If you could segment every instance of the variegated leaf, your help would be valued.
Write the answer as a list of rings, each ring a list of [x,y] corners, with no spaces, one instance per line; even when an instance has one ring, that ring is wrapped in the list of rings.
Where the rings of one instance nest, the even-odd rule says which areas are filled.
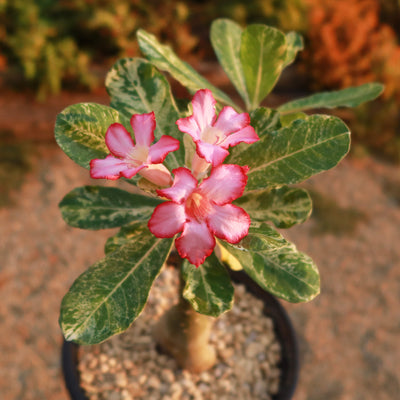
[[[160,44],[155,36],[141,29],[137,30],[137,38],[141,50],[148,60],[152,62],[156,67],[163,71],[167,71],[173,77],[190,91],[193,93],[200,89],[210,89],[217,100],[223,103],[236,107],[236,106],[228,96],[209,82],[187,63],[180,59],[169,46]]]
[[[298,251],[294,245],[288,242],[269,226],[265,224],[256,228],[251,226],[248,236],[237,245],[232,245],[221,241],[221,244],[238,259],[246,273],[262,288],[278,297],[290,302],[296,303],[309,301],[319,294],[320,288],[319,274],[316,266],[313,262],[310,257]]]
[[[161,200],[138,194],[133,194],[117,188],[94,186],[87,186],[74,189],[63,198],[59,205],[63,218],[69,225],[83,229],[90,229],[94,230],[118,227],[125,225],[134,221],[147,221],[150,217],[156,206],[162,202]]]
[[[233,302],[233,288],[230,277],[224,266],[219,261],[216,256],[213,254],[206,259],[204,263],[197,268],[185,260],[182,267],[182,276],[185,282],[185,286],[183,292],[183,297],[190,302],[195,310],[199,313],[215,317],[231,309]]]
[[[140,239],[143,234],[147,234],[148,226],[142,221],[140,222],[135,222],[128,225],[122,226],[118,233],[107,240],[105,246],[105,253],[108,254],[113,252],[130,243],[131,242],[135,242]]]
[[[60,324],[64,335],[67,340],[83,344],[94,344],[99,343],[114,335],[124,332],[140,314],[146,304],[151,287],[170,251],[172,244],[172,239],[158,239],[147,229],[134,241],[130,241],[121,247],[93,265],[77,279],[63,299],[61,307]]]
[[[282,105],[277,109],[281,113],[291,113],[309,109],[324,108],[349,107],[354,107],[359,105],[364,102],[372,100],[378,97],[384,91],[384,86],[379,83],[367,83],[356,87],[351,87],[336,91],[318,93],[307,97],[291,101]]]
[[[55,137],[56,141],[63,151],[74,161],[85,168],[89,169],[89,164],[92,159],[100,158],[104,158],[110,153],[105,143],[105,135],[108,128],[112,124],[118,122],[123,124],[127,129],[131,131],[129,121],[115,109],[103,105],[92,103],[80,103],[68,107],[61,112],[57,117],[55,128]]]
[[[227,19],[218,19],[212,22],[210,33],[210,40],[220,64],[244,101],[247,109],[250,107],[250,103],[243,71],[240,58],[240,47],[242,32],[242,28],[234,21]]]
[[[253,110],[259,107],[260,103],[270,92],[279,78],[286,59],[286,49],[287,47],[285,35],[277,29],[264,25],[259,24],[250,25],[243,31],[240,50],[240,58],[248,92],[250,105],[249,110]]]
[[[228,158],[226,162],[249,166],[248,179],[246,190],[255,190],[276,187],[281,185],[298,183],[316,174],[334,167],[347,154],[350,144],[350,133],[348,127],[337,117],[318,115],[313,115],[304,120],[297,120],[287,127],[282,128],[262,137],[261,140],[245,148],[239,153],[235,152],[232,156]]]
[[[286,56],[284,64],[284,68],[285,67],[295,61],[296,56],[299,51],[303,50],[304,46],[304,44],[302,36],[296,32],[292,31],[286,34],[287,49]]]
[[[181,116],[167,80],[152,64],[145,60],[137,58],[125,58],[116,62],[107,75],[106,80],[106,86],[111,98],[111,106],[115,108],[129,118],[134,114],[140,114],[154,112],[156,119],[156,128],[154,133],[157,141],[163,135],[169,135],[181,141],[183,136],[176,126],[175,122]],[[184,157],[184,148],[180,145],[180,149],[169,154],[165,162],[172,169],[183,165]]]
[[[274,223],[277,228],[288,228],[296,224],[302,223],[311,215],[312,209],[312,201],[306,190],[284,186],[280,188],[269,190],[264,190],[249,192],[235,201],[235,204],[243,208],[250,216],[253,224],[257,222],[260,223],[269,221]]]

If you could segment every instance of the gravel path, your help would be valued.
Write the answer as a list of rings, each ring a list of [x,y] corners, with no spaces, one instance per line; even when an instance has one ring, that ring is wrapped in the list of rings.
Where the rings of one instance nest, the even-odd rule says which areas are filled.
[[[303,225],[287,231],[285,235],[316,260],[321,272],[322,294],[310,304],[295,305],[286,304],[296,326],[301,342],[302,369],[295,400],[384,400],[395,399],[400,392],[399,346],[400,246],[395,246],[400,234],[400,169],[369,159],[362,161],[346,160],[338,167],[307,182],[306,186],[313,191],[316,202],[316,215]],[[75,278],[102,255],[104,242],[111,232],[94,233],[70,228],[61,219],[57,204],[67,192],[77,186],[90,183],[87,172],[76,165],[53,145],[40,145],[37,149],[33,169],[16,195],[14,206],[0,209],[0,297],[0,397],[4,400],[67,400],[60,370],[60,346],[62,340],[57,321],[61,299]],[[330,202],[336,207],[328,213],[322,212]]]

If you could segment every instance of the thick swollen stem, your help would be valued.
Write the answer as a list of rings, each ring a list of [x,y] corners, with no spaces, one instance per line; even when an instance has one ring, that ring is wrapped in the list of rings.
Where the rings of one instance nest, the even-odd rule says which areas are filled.
[[[193,373],[199,373],[212,367],[216,361],[216,355],[215,350],[209,343],[210,335],[214,319],[210,317],[197,313],[187,301],[182,296],[182,290],[183,286],[181,282],[179,302],[166,312],[160,319],[156,325],[153,334],[156,341],[161,347],[166,352],[175,358],[180,367]]]

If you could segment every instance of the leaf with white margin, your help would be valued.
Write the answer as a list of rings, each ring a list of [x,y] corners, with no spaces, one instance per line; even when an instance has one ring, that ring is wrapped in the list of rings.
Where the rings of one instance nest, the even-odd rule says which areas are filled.
[[[384,85],[377,83],[367,83],[356,87],[350,87],[345,89],[334,91],[317,93],[304,98],[299,99],[288,102],[277,108],[280,113],[291,113],[309,109],[324,108],[349,107],[355,107],[363,103],[377,98],[384,91]]]
[[[237,245],[232,245],[226,242],[221,241],[221,244],[235,257],[239,260],[244,270],[260,287],[276,296],[292,303],[305,302],[309,301],[319,294],[320,290],[320,282],[318,269],[310,257],[298,251],[294,245],[284,239],[280,234],[273,230],[269,225],[264,224],[259,227],[251,227],[248,235]]]
[[[147,221],[150,217],[156,206],[162,202],[161,200],[147,196],[131,193],[117,188],[96,186],[85,186],[76,188],[67,194],[59,204],[63,219],[71,226],[83,229],[90,229],[95,230],[112,228],[125,225],[134,221],[143,220]]]
[[[115,251],[119,249],[129,243],[139,240],[142,235],[146,233],[148,229],[147,225],[140,221],[141,222],[136,222],[126,225],[122,226],[117,234],[107,239],[105,246],[105,253],[106,255]]]
[[[248,192],[241,197],[235,200],[235,204],[243,208],[250,215],[252,223],[259,222],[264,222],[271,221],[278,228],[288,228],[296,224],[304,222],[311,215],[312,209],[312,202],[311,198],[306,190],[297,188],[291,188],[286,186],[270,190],[263,190]]]
[[[284,64],[284,68],[285,67],[290,64],[293,63],[299,51],[303,50],[304,46],[304,42],[302,36],[296,32],[292,31],[286,34],[287,49],[286,56]]]
[[[283,127],[264,136],[257,142],[239,152],[234,152],[225,162],[250,166],[246,191],[270,188],[285,185],[299,183],[318,173],[325,171],[335,166],[342,160],[349,150],[350,144],[350,131],[343,121],[336,117],[321,115],[314,115],[302,120],[297,120],[287,127]]]
[[[64,152],[68,156],[79,165],[89,169],[91,159],[104,158],[110,153],[105,142],[105,135],[109,126],[114,123],[120,123],[131,132],[132,130],[128,120],[123,115],[113,108],[94,103],[79,103],[68,107],[58,114],[55,127],[55,138],[57,143]]]
[[[270,93],[277,81],[283,68],[286,57],[287,45],[285,36],[280,30],[264,25],[258,24],[254,24],[248,26],[243,32],[241,41],[240,52],[240,59],[246,83],[250,106],[249,110],[253,110],[258,107],[263,99]]]
[[[185,260],[182,266],[182,277],[185,282],[185,286],[183,290],[183,297],[193,305],[194,310],[202,314],[217,317],[223,313],[231,309],[233,304],[233,295],[234,291],[229,274],[225,268],[214,254],[206,258],[205,262],[197,268]]]
[[[211,24],[210,37],[211,43],[219,61],[225,72],[246,104],[246,108],[248,109],[250,105],[244,74],[242,68],[240,57],[240,46],[242,33],[243,31],[239,24],[229,19],[217,19]]]
[[[108,73],[106,79],[106,84],[107,90],[111,98],[111,106],[116,109],[130,119],[133,114],[140,114],[154,112],[156,119],[156,127],[154,133],[155,141],[159,140],[162,135],[168,135],[182,141],[183,135],[176,126],[175,121],[181,117],[180,113],[173,97],[170,86],[166,78],[156,69],[154,65],[143,59],[135,58],[125,58],[116,62]],[[179,149],[168,154],[165,163],[170,169],[177,168],[183,164],[184,158],[184,149],[182,144]]]
[[[237,108],[236,104],[223,92],[212,84],[187,63],[181,60],[169,46],[160,44],[155,36],[141,29],[137,30],[137,38],[141,50],[148,60],[161,70],[170,73],[172,77],[182,84],[184,86],[192,93],[193,93],[201,89],[207,89],[211,90],[215,99],[223,103],[231,106]]]
[[[130,241],[94,264],[76,280],[62,301],[60,319],[60,325],[66,340],[72,341],[82,344],[94,344],[99,343],[117,334],[124,332],[141,313],[147,301],[151,287],[169,254],[173,243],[172,239],[158,239],[147,229],[134,241]]]

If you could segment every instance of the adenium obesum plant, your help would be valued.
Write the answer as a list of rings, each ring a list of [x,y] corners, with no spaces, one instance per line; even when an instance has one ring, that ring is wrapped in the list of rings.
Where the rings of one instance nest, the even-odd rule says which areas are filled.
[[[105,257],[94,264],[76,280],[64,298],[61,307],[60,324],[66,339],[85,344],[98,343],[126,330],[143,310],[153,283],[173,250],[179,255],[180,284],[177,304],[164,315],[154,328],[154,339],[175,358],[181,367],[197,372],[210,367],[215,361],[215,350],[208,345],[213,319],[232,308],[234,291],[229,272],[230,268],[241,269],[263,289],[290,302],[307,302],[319,293],[319,273],[313,261],[284,238],[275,228],[288,228],[306,220],[311,213],[312,203],[306,191],[294,185],[335,166],[348,152],[350,141],[349,129],[339,118],[325,115],[307,115],[302,111],[315,108],[354,106],[381,94],[382,85],[372,83],[335,92],[320,93],[286,103],[275,109],[263,107],[261,103],[274,86],[284,68],[294,61],[297,52],[302,49],[302,38],[294,32],[286,34],[265,25],[251,25],[244,29],[232,21],[220,18],[211,25],[211,41],[219,61],[243,100],[242,104],[237,104],[178,57],[170,48],[159,43],[153,35],[138,30],[139,45],[146,59],[128,58],[118,61],[107,75],[106,86],[111,98],[110,107],[92,103],[73,104],[58,115],[55,129],[56,141],[70,158],[89,170],[92,178],[124,181],[131,184],[133,190],[123,190],[115,187],[85,186],[73,190],[59,203],[63,217],[70,226],[93,230],[121,227],[105,244]],[[194,94],[191,100],[176,100],[165,77],[160,71],[166,71]]]

